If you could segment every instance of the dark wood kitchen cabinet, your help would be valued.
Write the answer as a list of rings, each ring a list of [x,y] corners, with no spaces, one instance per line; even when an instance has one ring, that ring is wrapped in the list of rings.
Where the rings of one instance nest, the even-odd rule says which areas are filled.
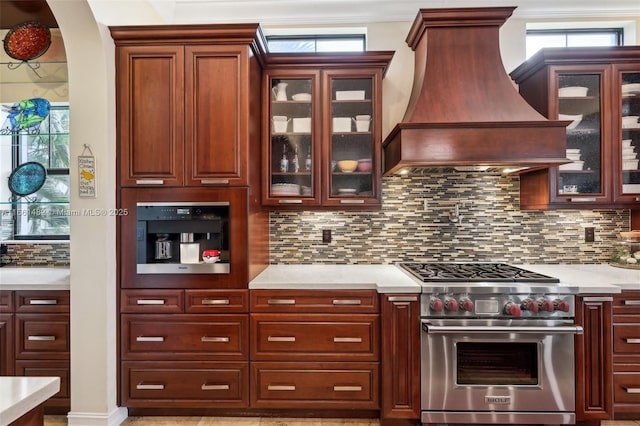
[[[511,73],[523,97],[542,114],[550,118],[571,121],[567,128],[567,157],[571,163],[557,167],[522,174],[520,179],[521,209],[596,208],[630,208],[640,206],[640,122],[640,46],[624,46],[612,48],[587,48],[543,49]]]
[[[576,310],[576,324],[584,327],[584,333],[576,336],[575,346],[576,368],[576,419],[582,421],[611,419],[613,414],[612,367],[612,297],[599,295],[585,295],[577,297]]]
[[[640,291],[624,291],[620,294],[614,295],[613,300],[613,393],[614,419],[640,419]]]
[[[158,289],[137,289],[121,291],[121,386],[122,404],[134,411],[147,408],[247,408],[249,399],[248,330],[248,290]]]
[[[118,125],[118,167],[120,171],[119,181],[121,186],[188,186],[215,185],[248,186],[250,170],[258,170],[259,161],[250,162],[249,152],[251,144],[260,146],[260,128],[254,124],[260,120],[260,84],[261,66],[257,63],[263,55],[261,33],[257,24],[174,26],[109,27],[116,45]]]
[[[381,207],[381,195],[382,79],[394,52],[367,52],[357,55],[316,55],[272,54],[268,56],[263,79],[263,128],[268,129],[263,147],[263,171],[262,202],[265,206],[284,208],[326,207],[361,208]],[[352,166],[344,169],[342,160],[351,160]]]
[[[379,381],[380,323],[378,296],[374,291],[320,290],[251,290],[251,342],[250,346],[251,380],[251,408],[335,410],[379,410]]]
[[[9,375],[13,375],[14,368],[13,323],[14,314],[13,313],[13,291],[0,291],[0,375],[4,376]]]
[[[381,413],[382,425],[388,420],[406,420],[408,424],[415,424],[420,417],[420,314],[419,295],[413,294],[382,294],[381,299],[381,317],[382,321],[381,340]]]

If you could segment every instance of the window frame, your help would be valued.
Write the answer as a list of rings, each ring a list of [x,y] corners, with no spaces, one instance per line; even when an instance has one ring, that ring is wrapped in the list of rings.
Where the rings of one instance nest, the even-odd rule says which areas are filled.
[[[273,41],[291,41],[289,42],[303,41],[307,42],[312,41],[314,42],[314,51],[277,51],[273,53],[326,53],[326,51],[322,51],[318,52],[317,45],[319,40],[358,40],[362,42],[362,50],[358,50],[348,51],[349,52],[362,52],[366,51],[366,34],[362,33],[349,33],[345,34],[339,33],[334,33],[332,34],[329,33],[325,34],[274,34],[265,36],[267,43],[267,47],[269,50],[270,42]],[[339,51],[342,52],[348,52],[346,51]]]

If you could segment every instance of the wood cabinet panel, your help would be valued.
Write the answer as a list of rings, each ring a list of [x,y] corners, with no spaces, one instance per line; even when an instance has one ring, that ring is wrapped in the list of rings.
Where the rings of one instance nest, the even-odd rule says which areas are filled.
[[[69,291],[63,290],[57,290],[51,291],[41,290],[25,291],[21,290],[15,292],[15,311],[19,313],[70,313],[70,295]]]
[[[121,312],[126,313],[182,313],[184,310],[184,294],[183,290],[162,289],[141,289],[137,290],[121,290]]]
[[[386,294],[381,296],[381,316],[382,320],[381,343],[381,363],[382,367],[381,382],[381,417],[391,419],[420,419],[420,312],[419,295],[403,294]]]
[[[378,313],[379,305],[377,292],[373,290],[359,291],[335,290],[251,290],[251,312],[283,312],[316,313],[320,312],[335,313],[349,312],[354,313]]]
[[[154,179],[165,185],[179,185],[183,184],[184,107],[184,51],[182,46],[170,45],[156,46],[128,46],[120,47],[117,54],[117,78],[120,175],[120,184],[126,186],[151,183]]]
[[[70,355],[70,323],[68,314],[15,314],[15,337],[16,359],[69,359]]]
[[[122,362],[123,387],[122,403],[127,406],[134,407],[157,407],[161,404],[166,407],[203,407],[214,408],[218,407],[239,408],[247,407],[249,396],[249,368],[247,362],[236,362],[218,361],[214,363],[180,362]]]
[[[613,302],[613,306],[614,314],[640,314],[640,291],[629,291],[625,290],[620,294],[614,296]]]
[[[14,311],[13,302],[13,292],[11,291],[7,291],[4,290],[0,291],[0,314],[5,313],[12,312]]]
[[[2,376],[14,374],[14,359],[15,355],[14,348],[14,338],[13,334],[14,328],[14,315],[9,313],[0,313],[0,375]]]
[[[186,312],[191,313],[241,313],[248,312],[249,308],[248,297],[248,290],[190,290],[185,290],[186,298]]]
[[[251,396],[251,406],[258,408],[313,408],[320,409],[324,408],[375,409],[379,408],[378,377],[379,363],[284,363],[252,362],[251,366],[253,386]]]
[[[613,362],[614,418],[638,418],[640,414],[640,291],[624,291],[620,294],[614,295],[613,300]]]
[[[248,315],[183,315],[175,314],[170,316],[154,315],[134,315],[124,314],[122,318],[121,343],[122,349],[122,358],[132,360],[149,360],[172,359],[176,360],[221,359],[242,359],[248,357]]]
[[[70,364],[69,360],[16,360],[16,374],[20,376],[56,376],[60,378],[60,391],[45,402],[45,407],[70,407]]]
[[[379,357],[379,316],[368,314],[361,315],[357,314],[346,315],[342,314],[333,314],[329,316],[321,314],[309,314],[305,315],[291,314],[252,314],[251,319],[251,358],[258,360],[320,360],[324,359],[341,360],[377,361]]]
[[[615,355],[635,355],[640,356],[640,316],[628,315],[614,315],[613,338],[613,347]]]

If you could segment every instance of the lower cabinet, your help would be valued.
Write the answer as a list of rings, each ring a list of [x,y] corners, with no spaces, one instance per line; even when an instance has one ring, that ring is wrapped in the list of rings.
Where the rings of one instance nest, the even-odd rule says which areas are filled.
[[[599,295],[590,296],[586,295],[577,297],[576,312],[576,324],[584,327],[584,334],[577,336],[575,349],[576,359],[576,420],[604,420],[611,419],[613,415],[612,364],[612,297]]]
[[[624,291],[614,296],[613,301],[613,387],[614,419],[640,419],[640,291]]]
[[[131,408],[247,408],[249,403],[248,322],[248,290],[122,289],[121,294],[121,326],[120,335],[121,357],[121,404]]]
[[[379,384],[380,370],[380,320],[378,299],[375,291],[303,290],[251,290],[251,342],[250,346],[251,384],[250,407],[255,408],[292,409],[347,409],[378,410],[380,406]]]
[[[46,413],[64,413],[70,409],[70,293],[65,290],[0,291],[0,304],[3,312],[0,316],[0,374],[22,376],[60,376],[60,391],[44,403]]]

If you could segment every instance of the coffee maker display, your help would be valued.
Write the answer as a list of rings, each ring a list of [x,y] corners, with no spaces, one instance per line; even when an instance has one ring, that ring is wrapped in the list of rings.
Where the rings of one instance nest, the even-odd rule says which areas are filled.
[[[223,202],[197,203],[137,203],[136,214],[136,256],[137,260],[136,270],[137,274],[228,274],[230,269],[229,262],[229,203]],[[216,262],[204,261],[201,253],[213,250],[220,254]]]

